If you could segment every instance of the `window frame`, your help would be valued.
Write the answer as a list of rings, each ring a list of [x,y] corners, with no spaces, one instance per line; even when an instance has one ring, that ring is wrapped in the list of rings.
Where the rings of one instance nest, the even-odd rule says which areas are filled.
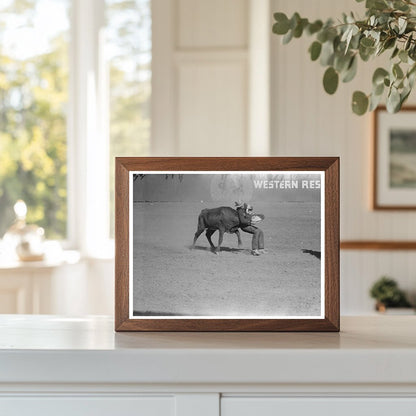
[[[67,154],[68,174],[67,178],[68,198],[68,214],[66,247],[78,249],[84,257],[111,258],[114,254],[114,243],[109,234],[109,210],[108,195],[109,183],[108,74],[105,52],[105,0],[72,0],[71,4],[70,68],[69,91],[69,109],[67,117]]]

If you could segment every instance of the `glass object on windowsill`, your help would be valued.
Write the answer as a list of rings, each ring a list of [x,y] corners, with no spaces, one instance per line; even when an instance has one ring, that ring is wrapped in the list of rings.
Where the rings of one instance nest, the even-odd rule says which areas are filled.
[[[28,225],[26,223],[27,206],[24,201],[18,200],[14,206],[14,210],[16,217],[14,224],[8,229],[4,236],[3,241],[4,245],[9,253],[18,257],[22,261],[41,261],[44,257],[44,229],[34,224]]]

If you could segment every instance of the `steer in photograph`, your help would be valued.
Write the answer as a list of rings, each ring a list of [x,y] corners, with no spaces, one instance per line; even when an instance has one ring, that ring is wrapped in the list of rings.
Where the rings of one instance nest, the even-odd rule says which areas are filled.
[[[131,171],[129,175],[130,187],[130,319],[221,318],[267,319],[324,318],[324,195],[325,175],[322,171],[210,172],[171,171],[167,172],[145,171]]]

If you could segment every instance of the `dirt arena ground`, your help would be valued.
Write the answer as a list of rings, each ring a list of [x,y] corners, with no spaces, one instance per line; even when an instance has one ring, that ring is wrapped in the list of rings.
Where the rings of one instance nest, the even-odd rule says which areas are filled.
[[[133,307],[135,315],[164,315],[279,316],[320,316],[321,267],[320,254],[320,203],[289,202],[270,204],[253,203],[256,213],[262,213],[267,217],[258,226],[264,230],[267,254],[257,257],[251,255],[251,235],[241,231],[244,248],[238,249],[237,236],[225,234],[221,252],[218,256],[211,252],[205,234],[201,234],[194,250],[190,248],[197,225],[197,219],[201,209],[230,204],[176,203],[135,203],[134,207],[133,244]],[[218,240],[218,231],[213,236],[214,245]]]

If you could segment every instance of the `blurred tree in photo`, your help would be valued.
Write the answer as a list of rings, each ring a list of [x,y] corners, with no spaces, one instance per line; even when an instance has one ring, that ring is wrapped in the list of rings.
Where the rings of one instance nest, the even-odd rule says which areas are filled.
[[[68,31],[66,27],[49,26],[49,32],[39,36],[39,29],[44,30],[44,23],[51,6],[51,0],[5,0],[0,7],[0,238],[14,220],[13,206],[17,199],[23,199],[28,207],[27,221],[44,227],[48,238],[66,238],[67,204],[66,177],[67,173],[66,136],[66,109],[68,98]],[[55,8],[60,7],[60,24],[67,19],[68,8],[66,1],[55,1]]]

